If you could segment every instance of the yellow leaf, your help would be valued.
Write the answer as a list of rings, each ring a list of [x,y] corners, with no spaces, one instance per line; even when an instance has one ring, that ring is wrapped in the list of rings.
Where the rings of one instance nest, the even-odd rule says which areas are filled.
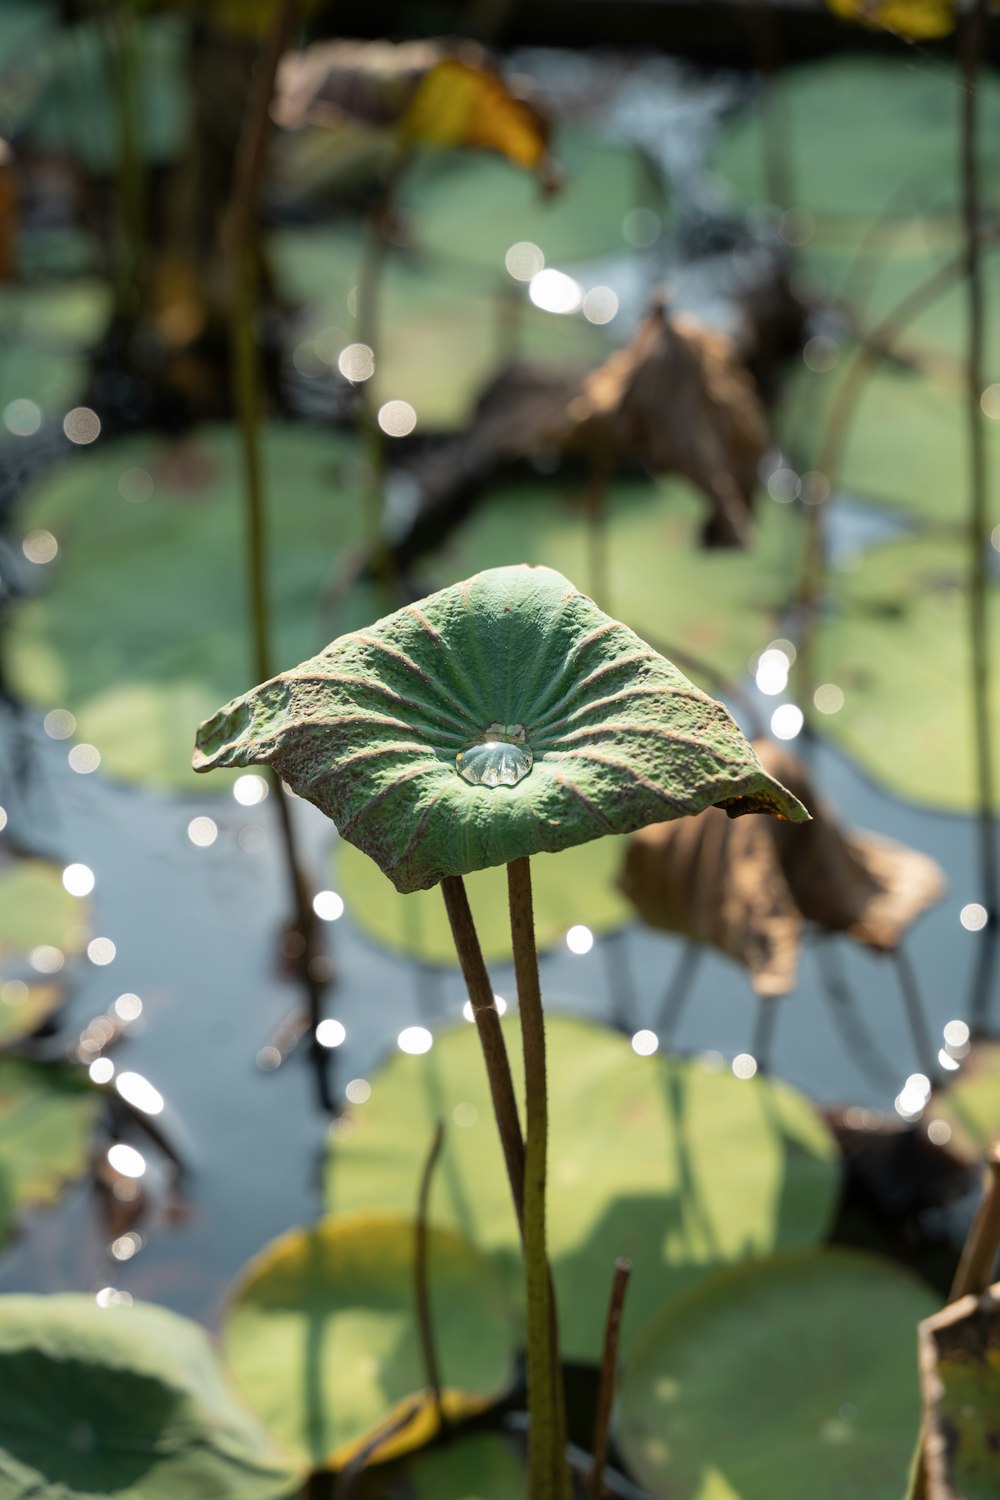
[[[543,163],[547,150],[547,128],[541,114],[532,103],[514,96],[497,72],[486,66],[451,57],[442,59],[425,75],[399,127],[404,140],[425,145],[497,151],[519,166],[536,169]]]
[[[948,35],[957,25],[955,0],[826,0],[829,9],[841,17],[873,28],[886,30],[913,39],[928,39]]]

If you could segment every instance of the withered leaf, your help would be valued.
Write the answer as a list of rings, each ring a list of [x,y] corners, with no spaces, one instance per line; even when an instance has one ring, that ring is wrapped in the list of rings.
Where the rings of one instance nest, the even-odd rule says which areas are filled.
[[[964,1296],[919,1324],[920,1377],[924,1406],[924,1442],[928,1500],[970,1500],[1000,1493],[1000,1282],[980,1296]]]
[[[889,31],[911,39],[936,38],[951,34],[957,23],[956,0],[827,0],[828,8],[840,17],[875,29]]]
[[[653,824],[632,836],[618,882],[648,924],[711,945],[744,965],[758,994],[770,996],[784,995],[794,988],[805,922],[811,922],[826,932],[841,932],[878,951],[894,948],[917,915],[941,896],[945,885],[941,870],[928,856],[873,834],[844,830],[813,788],[802,762],[786,750],[763,740],[752,745],[766,771],[791,789],[812,814],[812,822],[792,828],[750,817],[733,823],[712,808],[681,824]]]
[[[358,127],[408,145],[496,151],[515,164],[537,172],[547,188],[556,184],[548,154],[549,118],[536,99],[510,85],[484,50],[468,42],[457,46],[427,40],[403,42],[326,42],[282,58],[272,110],[275,120],[287,130],[323,129],[337,131]]]

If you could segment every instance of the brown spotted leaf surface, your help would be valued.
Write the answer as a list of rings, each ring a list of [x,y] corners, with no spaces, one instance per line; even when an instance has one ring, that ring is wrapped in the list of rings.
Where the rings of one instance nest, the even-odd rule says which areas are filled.
[[[786,750],[761,740],[753,745],[762,765],[809,809],[813,820],[804,827],[781,827],[773,820],[746,819],[733,824],[711,808],[683,824],[655,824],[638,831],[629,844],[619,884],[648,924],[713,946],[744,965],[757,992],[768,996],[784,995],[794,988],[805,923],[810,921],[827,932],[844,932],[866,946],[881,950],[894,948],[911,922],[944,892],[943,875],[936,863],[925,855],[870,833],[845,831],[813,789],[802,762]]]
[[[991,1500],[1000,1494],[1000,1282],[980,1297],[965,1296],[919,1324],[920,1370],[923,1399],[928,1500]]]
[[[552,569],[523,565],[485,571],[336,640],[318,655],[227,704],[199,730],[193,766],[201,772],[220,766],[271,764],[291,787],[331,816],[343,836],[370,855],[401,892],[423,889],[441,880],[543,851],[553,852],[611,833],[623,833],[718,805],[733,815],[760,810],[797,821],[807,816],[798,801],[764,770],[728,711],[686,680],[677,668]],[[510,783],[470,782],[458,769],[489,765]]]

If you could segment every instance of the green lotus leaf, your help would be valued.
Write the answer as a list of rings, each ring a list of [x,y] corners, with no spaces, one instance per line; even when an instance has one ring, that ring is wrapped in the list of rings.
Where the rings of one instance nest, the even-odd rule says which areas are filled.
[[[379,1449],[380,1462],[420,1446],[435,1434],[438,1421],[427,1391],[414,1302],[414,1228],[411,1217],[419,1174],[411,1180],[409,1214],[364,1213],[327,1216],[314,1229],[295,1229],[267,1245],[242,1273],[223,1328],[224,1353],[235,1384],[262,1422],[290,1453],[317,1468],[340,1468],[380,1427],[389,1426],[417,1401],[420,1408],[416,1417]],[[428,1238],[429,1289],[445,1415],[454,1420],[481,1410],[503,1395],[513,1380],[515,1343],[505,1289],[491,1260],[453,1230],[433,1229]],[[426,1152],[434,1126],[420,1143]]]
[[[883,1500],[903,1493],[920,1416],[916,1358],[916,1324],[936,1306],[935,1293],[890,1262],[844,1250],[818,1250],[782,1255],[717,1275],[661,1309],[628,1359],[619,1396],[618,1441],[641,1485],[661,1500],[831,1500]]]
[[[475,1432],[452,1438],[449,1442],[390,1465],[368,1467],[362,1478],[360,1500],[397,1500],[403,1495],[409,1500],[523,1500],[527,1492],[527,1467],[510,1440],[494,1432]]]
[[[870,230],[871,221],[922,213],[925,218],[958,214],[961,182],[954,166],[958,157],[960,120],[955,98],[961,83],[958,65],[942,63],[916,68],[898,67],[896,59],[846,56],[783,71],[769,92],[768,107],[780,121],[792,174],[795,207],[808,209],[816,221],[817,238],[858,241]],[[721,138],[713,165],[715,172],[732,184],[743,201],[759,202],[768,198],[765,178],[769,159],[763,136],[766,128],[763,111],[753,107],[743,112]],[[1000,128],[1000,89],[991,77],[979,94],[984,139]],[[993,192],[1000,181],[997,161],[983,163],[983,192]]]
[[[547,1019],[550,1119],[548,1237],[559,1307],[561,1347],[567,1360],[598,1362],[615,1257],[628,1256],[634,1265],[623,1327],[623,1349],[645,1328],[651,1308],[698,1280],[708,1269],[786,1246],[812,1245],[826,1234],[836,1204],[840,1178],[837,1143],[809,1100],[771,1077],[737,1080],[729,1070],[711,1071],[696,1060],[637,1056],[627,1039],[608,1029],[558,1014]],[[523,1297],[518,1237],[476,1029],[466,1022],[437,1035],[430,1051],[418,1057],[397,1053],[372,1078],[368,1102],[350,1108],[330,1147],[325,1201],[335,1211],[408,1211],[435,1120],[444,1117],[448,1129],[431,1188],[430,1222],[457,1230],[496,1258],[507,1277],[512,1303]],[[503,1018],[516,1089],[522,1100],[520,1035],[516,1013]]]
[[[338,842],[331,857],[334,881],[344,899],[348,914],[364,934],[386,948],[429,964],[456,965],[457,957],[447,913],[439,892],[432,890],[401,896],[370,860],[346,842]],[[596,933],[608,933],[629,923],[632,911],[614,883],[623,857],[624,840],[609,838],[554,855],[539,855],[532,864],[532,893],[536,943],[540,951],[559,943],[572,925],[584,924]],[[476,872],[468,878],[467,889],[485,961],[509,961],[511,940],[508,890],[505,870],[496,868]]]
[[[17,1206],[54,1201],[67,1183],[84,1172],[89,1158],[90,1138],[102,1101],[81,1070],[9,1056],[0,1056],[0,1171],[6,1170]]]
[[[727,710],[689,683],[675,667],[551,569],[517,566],[486,571],[333,642],[324,652],[228,704],[199,730],[194,768],[270,763],[295,790],[334,819],[342,835],[369,854],[402,893],[423,889],[441,880],[543,851],[550,852],[719,804],[734,814],[765,811],[797,821],[807,816],[797,801],[765,773]]]
[[[230,1391],[205,1331],[187,1319],[150,1304],[99,1306],[91,1296],[6,1296],[0,1299],[0,1488],[5,1500],[166,1500],[202,1496],[218,1500],[282,1500],[298,1490],[304,1471],[275,1451],[270,1439]]]
[[[975,1042],[969,1055],[962,1063],[960,1071],[946,1083],[934,1089],[925,1116],[925,1123],[940,1122],[948,1127],[947,1143],[950,1151],[971,1162],[979,1162],[992,1144],[1000,1139],[1000,1042],[982,1039]]]
[[[60,866],[42,859],[26,858],[0,863],[0,963],[5,963],[16,955],[23,955],[39,945],[50,945],[66,950],[81,946],[81,938],[86,930],[81,919],[86,915],[87,905],[69,893],[63,885]]]
[[[610,483],[605,520],[608,599],[596,601],[647,640],[686,650],[729,680],[743,677],[752,654],[780,634],[801,564],[803,526],[793,507],[762,498],[754,518],[754,539],[751,549],[702,549],[698,540],[704,517],[704,502],[685,481],[675,478],[657,481],[620,476]],[[423,563],[431,585],[443,585],[455,577],[517,562],[546,564],[589,587],[591,544],[584,509],[567,485],[538,481],[498,486],[450,538],[446,550]]]
[[[947,539],[919,537],[870,549],[843,570],[832,568],[828,581],[831,606],[817,640],[818,681],[838,685],[844,696],[841,708],[821,718],[823,731],[881,783],[896,794],[946,811],[973,812],[976,802],[974,744],[969,707],[967,546]],[[993,642],[1000,646],[1000,592],[994,582],[989,588],[990,630]],[[1000,723],[1000,675],[992,674],[993,723]]]
[[[232,429],[207,426],[174,443],[146,435],[93,447],[34,486],[18,514],[25,533],[45,529],[57,538],[59,553],[37,578],[38,593],[15,608],[5,642],[10,684],[16,695],[41,709],[66,708],[77,717],[77,738],[97,745],[103,772],[133,782],[200,794],[210,789],[190,772],[190,727],[247,680],[251,661],[245,581],[241,565],[245,523],[238,438]],[[271,423],[264,431],[263,452],[273,536],[267,570],[274,614],[274,648],[279,660],[298,660],[325,639],[318,631],[319,602],[339,553],[362,538],[362,508],[344,476],[356,446],[329,434]]]

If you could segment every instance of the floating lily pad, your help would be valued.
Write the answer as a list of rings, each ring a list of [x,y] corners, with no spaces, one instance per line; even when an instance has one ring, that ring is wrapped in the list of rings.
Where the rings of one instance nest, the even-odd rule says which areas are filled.
[[[17,1206],[49,1203],[55,1200],[67,1183],[85,1171],[90,1153],[90,1137],[100,1106],[100,1096],[91,1088],[83,1071],[9,1056],[0,1056],[0,1171],[7,1171]]]
[[[407,1500],[523,1500],[527,1492],[527,1477],[525,1464],[510,1440],[492,1432],[480,1432],[452,1438],[447,1444],[428,1450],[386,1467],[368,1467],[363,1477],[360,1500],[392,1500],[404,1493]]]
[[[982,1297],[965,1296],[920,1324],[920,1369],[925,1411],[925,1449],[930,1495],[967,1500],[992,1500],[1000,1491],[1000,1286],[993,1286]]]
[[[949,811],[972,812],[976,799],[972,730],[969,701],[967,558],[963,546],[942,540],[913,539],[868,551],[851,571],[832,569],[829,582],[832,608],[818,635],[818,680],[838,685],[845,695],[842,708],[823,718],[823,730],[893,794]],[[994,655],[1000,655],[1000,601],[995,584],[991,589],[990,629]],[[1000,674],[993,673],[994,723],[1000,723]]]
[[[478,395],[510,350],[507,338],[512,336],[522,357],[558,365],[597,364],[607,353],[607,336],[581,317],[558,316],[540,311],[528,301],[525,288],[512,285],[502,268],[506,239],[495,272],[434,275],[435,260],[388,252],[380,295],[380,341],[373,380],[374,400],[404,399],[416,409],[419,430],[463,429],[470,418]],[[369,252],[361,233],[324,227],[281,230],[273,240],[278,275],[288,296],[303,306],[296,363],[317,378],[335,367],[340,351],[361,336],[347,305],[355,293],[361,263]],[[484,167],[484,158],[476,157],[476,172]]]
[[[215,1500],[281,1500],[297,1491],[303,1470],[282,1456],[228,1387],[206,1334],[195,1323],[149,1303],[100,1308],[90,1296],[10,1296],[0,1299],[0,1379],[5,1395],[0,1407],[0,1488],[6,1500],[86,1500],[113,1495],[116,1500],[178,1500],[178,1496],[211,1496]]]
[[[0,367],[0,406],[4,409],[14,400],[29,400],[39,407],[44,421],[58,427],[67,410],[77,402],[86,384],[88,366],[87,351],[104,327],[111,303],[107,285],[87,280],[49,281],[40,286],[0,286],[0,324],[6,353]],[[5,436],[8,443],[22,440]]]
[[[457,256],[465,263],[505,277],[505,254],[513,243],[528,241],[541,247],[548,265],[571,269],[573,263],[628,250],[622,228],[625,215],[638,205],[648,206],[648,179],[641,159],[635,150],[580,131],[561,131],[555,151],[565,179],[561,192],[546,197],[534,178],[494,156],[425,154],[403,186],[401,197],[410,212],[412,232],[420,250],[446,264]]]
[[[80,944],[81,920],[86,914],[86,903],[68,893],[63,886],[60,867],[41,859],[18,859],[0,863],[0,964],[7,963],[14,955],[25,954],[38,945],[52,945],[65,951]]]
[[[820,236],[846,240],[860,237],[873,219],[956,212],[961,188],[958,174],[961,84],[959,66],[922,57],[920,67],[901,67],[898,60],[851,56],[784,70],[773,84],[771,105],[782,122],[782,142],[788,149],[796,205],[813,213]],[[713,169],[730,183],[745,202],[758,202],[765,198],[765,156],[761,111],[752,103],[721,139]],[[978,92],[984,140],[1000,130],[1000,87],[990,78]],[[984,160],[982,167],[983,192],[988,195],[1000,187],[998,163]]]
[[[890,1262],[842,1250],[823,1250],[776,1257],[708,1279],[689,1295],[664,1306],[630,1354],[620,1392],[618,1439],[642,1486],[663,1500],[799,1500],[806,1494],[813,1500],[881,1500],[903,1493],[920,1416],[916,1360],[916,1323],[936,1305],[934,1293]]]
[[[346,903],[350,916],[367,936],[392,950],[431,964],[457,964],[451,929],[440,892],[436,889],[400,896],[371,859],[345,842],[338,843],[332,857],[333,878]],[[571,925],[582,923],[599,933],[615,929],[630,920],[630,910],[614,883],[622,855],[623,841],[609,837],[556,855],[538,855],[532,865],[532,884],[537,946],[542,950],[559,942]],[[486,961],[509,960],[511,937],[506,873],[501,867],[474,873],[465,882]]]
[[[926,1114],[927,1121],[942,1120],[952,1130],[948,1142],[950,1150],[974,1162],[981,1160],[988,1148],[1000,1139],[1000,1043],[981,1039],[974,1044],[972,1051],[953,1080],[933,1092]]]
[[[797,823],[809,817],[799,802],[766,773],[725,707],[697,689],[667,660],[550,568],[522,565],[483,571],[332,642],[324,651],[226,704],[198,728],[194,765],[197,770],[268,763],[296,791],[315,804],[407,894],[443,880],[543,852],[550,853],[718,804],[733,816],[764,811]]]
[[[60,551],[39,582],[42,592],[15,612],[7,642],[13,691],[43,708],[66,707],[76,715],[78,738],[97,745],[105,772],[124,779],[171,789],[212,790],[190,773],[191,727],[244,684],[251,672],[251,631],[244,579],[245,544],[241,468],[236,435],[229,429],[209,428],[176,446],[144,437],[93,449],[37,488],[19,515],[25,532],[42,528],[55,534]],[[264,445],[270,540],[269,578],[275,663],[294,661],[322,643],[319,602],[340,550],[363,534],[362,500],[345,485],[345,469],[354,445],[330,435],[275,424],[266,430]]]
[[[636,1056],[627,1040],[604,1028],[559,1016],[548,1019],[550,1151],[549,1184],[549,1242],[559,1303],[562,1350],[567,1359],[597,1362],[615,1257],[628,1256],[634,1265],[623,1330],[626,1345],[647,1322],[651,1307],[696,1280],[707,1267],[769,1252],[777,1246],[811,1244],[823,1236],[837,1197],[839,1174],[834,1140],[808,1101],[777,1079],[738,1080],[728,1072],[708,1072],[698,1061]],[[431,1051],[419,1057],[396,1054],[371,1080],[371,1098],[347,1112],[348,1128],[330,1148],[326,1202],[335,1209],[404,1209],[410,1202],[434,1120],[447,1121],[445,1146],[432,1183],[431,1212],[433,1223],[456,1228],[500,1260],[518,1297],[521,1279],[516,1230],[475,1027],[466,1024],[438,1035]],[[516,1018],[506,1017],[504,1026],[516,1084],[520,1088],[520,1037]]]
[[[437,1429],[437,1417],[427,1394],[414,1302],[414,1211],[419,1172],[412,1178],[405,1215],[377,1213],[328,1216],[312,1230],[294,1230],[269,1244],[244,1270],[228,1312],[223,1333],[225,1354],[233,1379],[254,1412],[290,1453],[317,1468],[340,1467],[383,1425],[389,1425],[416,1401],[422,1405],[418,1416],[377,1451],[380,1462],[425,1444]],[[513,1378],[514,1337],[503,1284],[489,1258],[452,1230],[433,1230],[428,1243],[430,1296],[445,1413],[453,1420],[484,1408],[503,1394]],[[434,1127],[430,1127],[419,1148],[426,1152]]]
[[[802,526],[791,508],[761,499],[751,549],[701,550],[697,543],[705,511],[692,490],[679,480],[660,483],[619,479],[611,487],[606,521],[609,596],[595,602],[668,653],[673,644],[729,677],[742,677],[752,654],[779,632],[780,619],[794,593],[801,552]],[[580,485],[532,483],[496,491],[425,569],[435,582],[512,562],[542,563],[561,571],[589,591],[589,541]],[[709,691],[717,691],[710,682],[700,682]]]
[[[838,489],[925,519],[944,523],[957,532],[966,524],[969,508],[968,418],[959,387],[909,370],[882,367],[872,373],[854,410],[838,474]],[[822,374],[804,371],[790,386],[777,424],[781,439],[796,464],[805,471],[819,462],[828,416],[845,373],[840,367]],[[1000,423],[986,422],[988,452],[992,460],[1000,463]]]

